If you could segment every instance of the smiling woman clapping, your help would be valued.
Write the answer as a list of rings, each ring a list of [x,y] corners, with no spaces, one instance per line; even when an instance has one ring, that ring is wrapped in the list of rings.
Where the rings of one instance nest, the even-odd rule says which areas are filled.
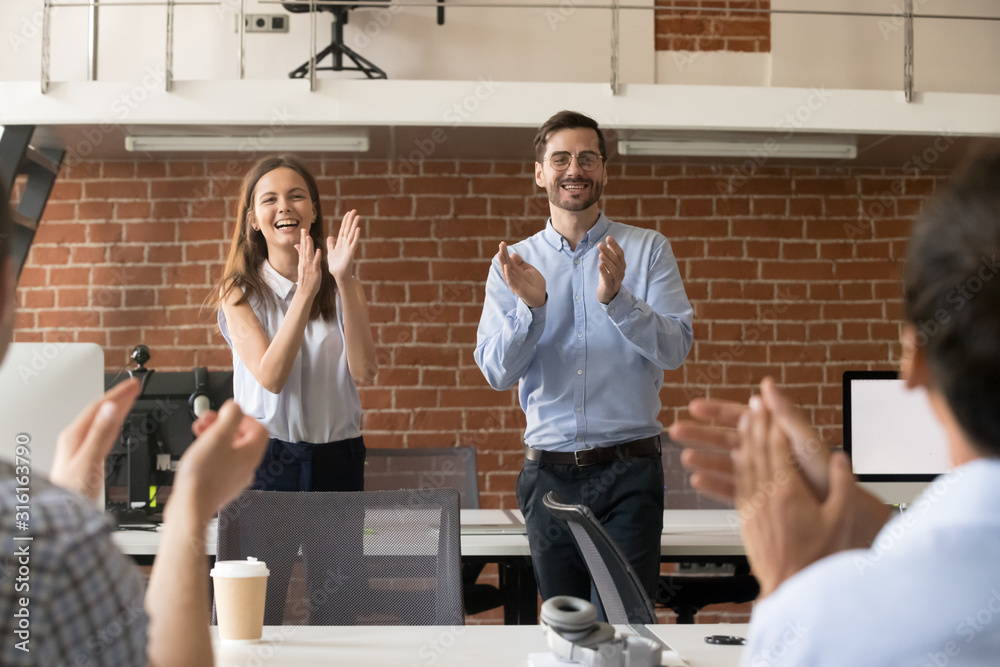
[[[357,385],[371,383],[378,368],[364,291],[352,271],[360,236],[360,216],[353,210],[344,215],[337,238],[324,236],[320,198],[315,179],[298,159],[283,155],[263,158],[249,170],[241,186],[237,223],[216,300],[220,330],[234,353],[234,396],[245,412],[262,422],[269,430],[271,441],[252,488],[287,491],[362,491],[365,451],[360,429],[361,408]]]

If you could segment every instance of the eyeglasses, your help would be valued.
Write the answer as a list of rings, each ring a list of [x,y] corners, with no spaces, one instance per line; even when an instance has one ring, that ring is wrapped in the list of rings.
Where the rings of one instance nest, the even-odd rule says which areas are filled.
[[[603,157],[596,153],[592,152],[584,152],[578,155],[574,155],[568,152],[557,152],[545,158],[553,169],[557,171],[564,171],[569,167],[573,158],[576,158],[578,165],[585,171],[594,171],[603,161]]]

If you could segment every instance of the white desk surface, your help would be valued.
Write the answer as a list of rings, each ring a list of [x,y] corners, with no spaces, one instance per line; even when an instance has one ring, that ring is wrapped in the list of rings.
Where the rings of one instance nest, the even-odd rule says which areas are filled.
[[[739,522],[735,510],[666,510],[664,514],[664,523],[661,541],[661,554],[671,556],[744,555],[739,533]],[[530,554],[521,512],[509,510],[461,510],[462,533],[461,538],[461,553],[468,556],[526,556]],[[123,552],[130,555],[155,555],[158,551],[161,535],[159,531],[133,530],[118,530],[113,535],[114,541]],[[214,520],[210,525],[207,537],[207,555],[214,555],[216,547],[216,525]]]
[[[527,667],[527,654],[548,651],[542,629],[535,626],[267,626],[260,644],[231,644],[218,640],[216,628],[212,628],[216,664],[220,667],[304,667],[336,665],[355,667],[488,667]],[[734,634],[746,637],[747,625],[704,624],[700,625],[654,625],[649,627],[687,661],[689,667],[737,667],[742,654],[742,647],[705,644],[704,637],[714,634]]]

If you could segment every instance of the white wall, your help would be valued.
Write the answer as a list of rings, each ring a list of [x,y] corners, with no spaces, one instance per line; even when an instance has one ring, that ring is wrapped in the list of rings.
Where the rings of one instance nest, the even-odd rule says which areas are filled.
[[[606,4],[607,0],[559,0],[560,9],[446,7],[446,24],[437,27],[433,7],[360,8],[353,11],[346,29],[347,42],[398,80],[462,80],[607,82],[610,74],[610,13],[586,7]],[[902,0],[840,0],[823,4],[840,10],[897,13],[893,18],[773,15],[771,54],[655,52],[651,11],[622,11],[622,82],[902,90]],[[915,37],[916,91],[1000,93],[1000,23],[917,19]],[[162,71],[165,49],[165,7],[106,7],[101,10],[99,79],[106,81],[139,81],[151,71]],[[223,0],[220,7],[177,7],[174,75],[177,80],[233,79],[238,76],[235,0]],[[0,81],[31,81],[39,78],[41,45],[41,0],[1,0],[0,5]],[[309,16],[289,14],[291,30],[288,34],[247,34],[247,79],[281,80],[309,56]],[[87,57],[87,9],[63,8],[52,10],[52,81],[85,81]],[[915,0],[916,13],[1000,15],[1000,4],[994,0]],[[772,0],[774,9],[816,9],[817,0]],[[285,13],[281,6],[248,0],[248,13]],[[316,41],[325,45],[330,30],[329,15],[320,14]],[[525,5],[544,0],[511,0]]]
[[[586,6],[607,4],[605,0],[562,0],[562,8],[447,8],[445,25],[436,26],[436,9],[429,7],[358,8],[352,11],[344,32],[347,44],[385,70],[392,79],[477,80],[481,77],[510,81],[602,82],[610,79],[610,12]],[[179,80],[237,78],[238,68],[235,0],[223,0],[223,7],[178,7],[175,11],[174,77]],[[100,10],[99,79],[110,81],[141,79],[149,67],[163,68],[165,49],[166,9],[154,7],[106,7]],[[288,73],[309,57],[309,14],[288,14],[278,5],[249,1],[247,12],[289,15],[290,33],[249,33],[246,37],[246,77],[252,79],[286,78]],[[0,60],[0,80],[31,80],[39,77],[41,45],[39,0],[3,0],[0,4],[0,27],[14,38]],[[86,80],[88,10],[65,8],[53,11],[51,80]],[[653,82],[653,34],[652,11],[622,11],[621,79],[629,84]],[[317,46],[330,42],[331,15],[322,13],[317,16]],[[652,0],[640,0],[631,4],[652,4]],[[536,0],[514,0],[528,5]]]
[[[837,0],[836,10],[895,13],[896,17],[805,17],[794,15],[773,15],[772,20],[772,85],[796,87],[824,86],[830,88],[883,89],[902,90],[904,33],[902,15],[903,0]],[[1000,58],[1000,22],[979,22],[916,18],[914,34],[915,90],[919,92],[937,92],[1000,93],[1000,69],[995,66]],[[993,0],[914,0],[914,14],[1000,16],[1000,4]],[[816,9],[816,0],[772,0],[773,9]]]

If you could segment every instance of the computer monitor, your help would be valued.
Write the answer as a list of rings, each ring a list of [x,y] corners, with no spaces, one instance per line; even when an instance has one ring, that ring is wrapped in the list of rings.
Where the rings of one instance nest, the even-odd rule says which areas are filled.
[[[27,449],[29,455],[20,459],[27,459],[33,479],[47,478],[54,460],[58,436],[86,406],[102,396],[102,375],[104,371],[104,354],[101,347],[92,343],[47,342],[43,343],[11,343],[0,370],[0,437],[0,458],[13,463],[19,447]],[[103,499],[99,499],[99,506],[103,508]]]
[[[946,472],[950,466],[944,430],[935,417],[925,391],[921,389],[908,390],[896,371],[846,371],[843,375],[843,421],[844,449],[851,458],[853,471],[863,485],[891,504],[909,503],[939,474]]]
[[[172,486],[174,473],[180,458],[194,439],[192,425],[195,419],[190,401],[200,383],[200,392],[208,396],[211,409],[217,409],[228,399],[233,397],[232,371],[209,371],[202,368],[186,372],[151,372],[106,461],[106,509],[118,518],[119,523],[142,523],[160,520]],[[105,374],[105,385],[108,389],[129,377],[126,373]]]

